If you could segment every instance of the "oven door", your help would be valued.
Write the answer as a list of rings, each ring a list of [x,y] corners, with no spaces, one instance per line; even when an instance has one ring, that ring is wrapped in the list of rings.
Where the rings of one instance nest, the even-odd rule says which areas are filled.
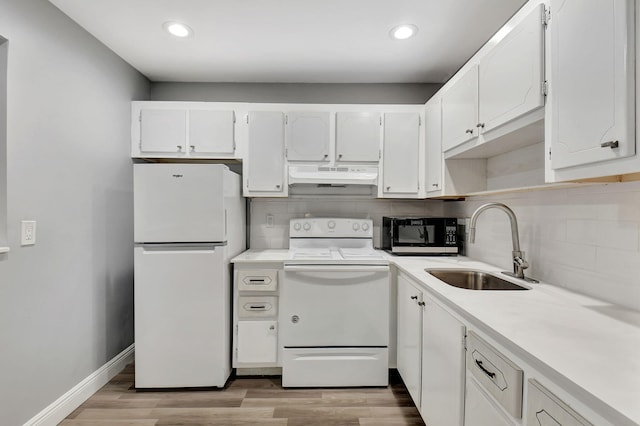
[[[284,279],[280,295],[280,313],[282,353],[282,386],[289,387],[387,386],[388,382],[389,303],[389,267],[377,265],[285,265]]]
[[[389,339],[389,266],[379,265],[284,265],[284,283],[280,294],[282,344],[285,348],[318,347],[387,347]]]

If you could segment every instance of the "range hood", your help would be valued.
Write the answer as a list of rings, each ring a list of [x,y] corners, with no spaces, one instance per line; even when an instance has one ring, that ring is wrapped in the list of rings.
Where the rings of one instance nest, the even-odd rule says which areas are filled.
[[[378,166],[338,166],[316,165],[301,165],[299,166],[289,166],[289,178],[288,182],[290,186],[299,185],[345,186],[348,185],[377,186],[378,180]]]

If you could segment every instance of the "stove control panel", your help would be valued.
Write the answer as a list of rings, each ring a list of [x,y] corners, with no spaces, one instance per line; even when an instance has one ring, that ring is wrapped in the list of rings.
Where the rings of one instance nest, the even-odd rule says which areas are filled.
[[[369,219],[339,218],[299,218],[290,220],[290,238],[373,238],[373,221]]]

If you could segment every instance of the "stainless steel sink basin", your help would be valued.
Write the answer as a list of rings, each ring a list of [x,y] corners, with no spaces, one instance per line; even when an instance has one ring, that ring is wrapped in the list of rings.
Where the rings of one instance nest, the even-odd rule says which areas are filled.
[[[425,269],[425,271],[449,285],[464,289],[477,290],[528,290],[530,289],[502,279],[486,272],[474,270],[442,269]]]

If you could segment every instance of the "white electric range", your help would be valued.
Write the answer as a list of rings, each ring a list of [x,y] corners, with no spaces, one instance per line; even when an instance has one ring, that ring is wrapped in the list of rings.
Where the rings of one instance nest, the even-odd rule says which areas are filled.
[[[287,387],[387,386],[388,379],[389,306],[390,288],[389,264],[382,252],[373,248],[373,225],[371,219],[319,218],[291,219],[289,257],[284,264],[284,278],[280,294],[281,342],[283,349],[282,370],[282,385]]]

